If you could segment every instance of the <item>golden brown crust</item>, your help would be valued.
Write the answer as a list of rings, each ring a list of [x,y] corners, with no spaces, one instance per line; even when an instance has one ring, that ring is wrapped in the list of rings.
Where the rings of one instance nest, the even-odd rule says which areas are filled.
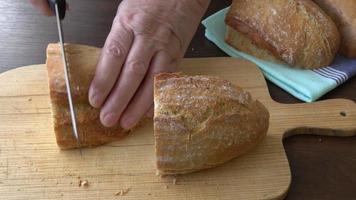
[[[235,86],[229,82],[215,77],[205,76],[189,76],[176,73],[169,74],[165,73],[156,76],[154,86],[155,111],[154,118],[154,127],[156,147],[157,167],[158,171],[162,174],[182,174],[213,167],[228,161],[235,157],[243,154],[261,141],[265,136],[268,128],[269,120],[269,115],[267,109],[259,102],[251,98],[250,94]]]
[[[69,70],[69,74],[71,85],[73,101],[76,114],[78,132],[80,136],[81,147],[91,147],[118,140],[122,138],[130,132],[123,129],[118,125],[111,128],[107,128],[101,125],[99,118],[99,109],[92,108],[88,101],[88,92],[91,81],[94,75],[96,66],[100,53],[100,49],[98,48],[83,45],[69,44],[65,44],[66,53]],[[60,50],[58,44],[49,44],[47,48],[47,64],[52,111],[54,122],[54,129],[58,146],[62,149],[78,148],[78,144],[72,134],[72,129],[64,77],[63,65]]]
[[[86,102],[87,100],[88,89],[95,72],[96,66],[101,50],[98,48],[93,47],[84,45],[70,44],[65,44],[65,50],[68,64],[69,72],[68,72],[71,77],[76,77],[71,79],[72,94],[73,100],[77,101]],[[60,50],[58,44],[49,44],[47,48],[47,58],[46,62],[49,76],[49,84],[51,95],[51,100],[59,104],[67,104],[67,101],[62,100],[67,98],[67,96],[64,77],[63,72],[64,74]]]
[[[354,0],[314,0],[333,20],[337,25],[341,35],[341,42],[340,51],[346,56],[350,58],[356,58],[356,1]]]
[[[290,65],[305,68],[316,68],[328,65],[332,62],[338,50],[340,41],[340,36],[336,26],[332,20],[316,5],[310,0],[261,0],[257,1],[247,0],[234,0],[225,19],[225,23],[234,30],[244,35],[246,40],[250,41],[250,44],[254,45],[259,48],[264,49],[269,52],[263,55],[270,55]],[[246,45],[240,45],[242,40],[234,42],[231,35],[233,33],[228,31],[226,40],[231,45],[241,50],[252,49],[248,42],[244,42]],[[255,56],[263,56],[259,58],[271,60],[268,56],[267,58],[260,54],[251,53]]]
[[[261,48],[255,45],[250,39],[246,37],[246,35],[242,33],[237,31],[229,26],[227,26],[226,38],[225,39],[227,43],[239,50],[249,54],[253,55],[258,58],[262,58],[262,59],[276,63],[280,63],[284,64],[284,62],[278,59],[276,58],[278,57],[272,54],[273,52],[265,48]]]

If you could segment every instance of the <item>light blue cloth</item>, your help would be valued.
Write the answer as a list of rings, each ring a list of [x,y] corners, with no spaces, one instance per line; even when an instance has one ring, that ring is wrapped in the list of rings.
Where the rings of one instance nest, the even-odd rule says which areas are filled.
[[[228,8],[226,8],[209,17],[202,22],[206,28],[205,35],[208,39],[214,43],[227,54],[233,57],[244,58],[256,64],[262,71],[266,78],[277,85],[297,98],[306,102],[311,102],[316,100],[345,81],[356,73],[356,60],[340,58],[337,66],[330,66],[322,70],[307,70],[292,68],[287,65],[277,64],[259,59],[235,49],[228,45],[224,40],[226,29],[224,19]],[[344,72],[337,67],[341,67],[346,63],[349,70]]]

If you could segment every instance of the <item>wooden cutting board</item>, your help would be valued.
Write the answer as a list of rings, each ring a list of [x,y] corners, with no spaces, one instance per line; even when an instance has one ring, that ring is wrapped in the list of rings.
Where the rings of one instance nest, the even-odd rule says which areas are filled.
[[[155,164],[153,130],[151,125],[138,129],[123,140],[99,147],[90,149],[82,149],[82,157],[78,150],[61,151],[57,148],[53,131],[49,100],[49,91],[47,87],[47,73],[44,65],[38,65],[28,66],[9,71],[0,75],[0,199],[155,199],[279,199],[286,196],[291,180],[291,175],[288,162],[282,143],[284,137],[296,134],[319,133],[336,136],[350,136],[356,134],[356,104],[352,101],[341,99],[329,100],[306,104],[281,104],[273,101],[270,96],[264,78],[255,65],[245,61],[229,58],[205,58],[203,59],[186,59],[182,64],[184,71],[189,74],[197,74],[216,75],[231,81],[249,91],[257,98],[264,103],[271,113],[270,126],[266,139],[248,154],[233,160],[219,167],[195,173],[174,177],[170,176],[161,178],[155,175]],[[87,188],[78,186],[80,180],[86,180],[90,183]]]

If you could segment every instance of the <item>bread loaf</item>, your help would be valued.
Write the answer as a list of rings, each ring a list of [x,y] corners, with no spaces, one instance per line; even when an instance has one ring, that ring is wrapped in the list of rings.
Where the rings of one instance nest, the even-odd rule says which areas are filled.
[[[250,94],[233,85],[229,82],[215,77],[182,75],[178,73],[163,73],[155,77],[154,90],[155,111],[154,124],[154,130],[157,164],[158,171],[162,174],[182,174],[213,167],[228,161],[245,153],[259,143],[265,137],[269,123],[269,114],[266,108],[259,102],[251,98]],[[82,45],[65,44],[65,48],[67,56],[73,100],[77,119],[78,131],[80,138],[81,147],[94,146],[117,140],[127,135],[128,131],[118,126],[111,128],[106,128],[100,124],[99,115],[99,110],[91,107],[87,99],[89,85],[94,75],[95,68],[101,49]],[[52,110],[54,122],[54,129],[58,145],[62,149],[77,148],[78,144],[73,136],[64,78],[62,58],[58,44],[50,44],[47,49],[47,63]]]
[[[156,150],[156,159],[157,168],[160,174],[182,174],[213,167],[219,165],[245,153],[259,143],[265,137],[269,124],[269,114],[267,110],[259,101],[253,100],[248,92],[246,92],[227,81],[215,77],[201,76],[189,76],[176,73],[164,73],[156,76],[154,82],[154,100],[155,104],[154,117],[154,130]]]
[[[335,24],[325,12],[310,0],[234,0],[226,16],[225,21],[227,27],[226,42],[237,49],[248,53],[259,58],[276,62],[283,62],[293,66],[310,69],[322,67],[330,64],[333,60],[339,48],[340,40],[340,36]]]
[[[341,45],[340,49],[341,53],[350,58],[356,58],[356,0],[314,0],[333,20],[337,25],[341,35]]]
[[[88,92],[91,81],[94,76],[96,66],[100,53],[100,49],[98,48],[82,45],[66,44],[65,47],[69,71],[69,77],[70,79],[73,102],[76,114],[78,133],[80,137],[80,141],[81,147],[88,147],[95,146],[120,139],[128,134],[129,130],[124,130],[118,125],[111,128],[107,128],[101,125],[99,118],[99,109],[92,108],[88,101]],[[53,119],[54,130],[58,146],[62,149],[69,149],[79,147],[72,133],[72,127],[67,97],[64,75],[63,65],[60,48],[59,44],[49,44],[47,48],[47,64],[49,84],[51,102]]]

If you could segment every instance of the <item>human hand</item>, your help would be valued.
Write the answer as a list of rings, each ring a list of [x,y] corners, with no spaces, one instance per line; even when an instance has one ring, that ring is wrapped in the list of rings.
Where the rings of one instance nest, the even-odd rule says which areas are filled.
[[[162,72],[171,72],[178,71],[178,65],[180,60],[183,56],[194,34],[209,3],[209,0],[152,0],[148,1],[142,0],[123,0],[119,7],[110,32],[105,42],[89,92],[89,101],[92,106],[97,108],[101,108],[100,119],[103,125],[109,127],[113,126],[119,122],[122,127],[126,129],[132,128],[145,114],[149,116],[153,116],[153,79],[155,74]]]
[[[47,16],[53,16],[55,14],[51,9],[49,5],[48,0],[28,0],[29,2],[43,14]],[[67,11],[69,7],[67,3],[66,6]]]
[[[50,8],[47,0],[28,0],[29,2],[43,14],[47,16],[51,16],[55,14],[51,11],[51,9]]]

